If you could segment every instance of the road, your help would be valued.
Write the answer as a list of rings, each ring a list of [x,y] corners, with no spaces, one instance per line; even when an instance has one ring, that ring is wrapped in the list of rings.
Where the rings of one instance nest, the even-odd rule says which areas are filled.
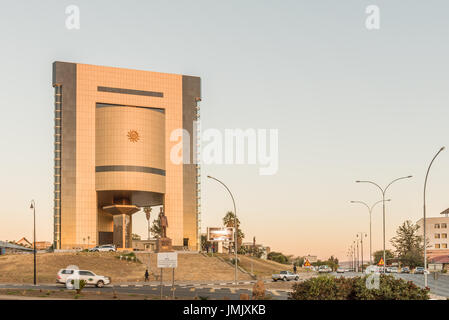
[[[435,294],[440,296],[449,297],[449,275],[440,274],[437,280],[434,281],[433,274],[428,274],[428,286],[430,289],[431,293]],[[396,277],[396,278],[400,278],[409,281],[413,281],[417,285],[423,288],[424,286],[424,275],[420,274],[397,274],[393,273],[392,275]],[[361,273],[347,272],[343,274],[332,273],[332,275],[337,276],[352,277],[361,275]]]
[[[175,285],[175,296],[186,298],[203,297],[207,297],[210,299],[218,299],[222,300],[226,297],[232,300],[239,300],[241,293],[248,294],[251,298],[252,290],[253,289],[228,286],[212,285],[203,285],[192,284],[188,285]],[[139,285],[108,285],[101,289],[89,286],[84,288],[85,291],[100,291],[107,293],[112,293],[114,289],[119,294],[132,294],[153,295],[160,296],[160,284],[145,285],[141,284]],[[31,289],[54,290],[58,290],[64,288],[64,285],[50,284],[46,284],[34,286],[27,284],[0,284],[0,289]],[[273,300],[287,300],[288,296],[288,292],[284,290],[266,290],[266,295],[271,295]],[[172,296],[171,285],[162,285],[164,296]]]

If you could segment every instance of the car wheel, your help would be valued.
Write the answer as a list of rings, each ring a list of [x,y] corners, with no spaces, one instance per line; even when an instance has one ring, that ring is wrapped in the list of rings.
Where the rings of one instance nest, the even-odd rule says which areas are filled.
[[[287,278],[285,277],[284,276],[283,281],[287,281]]]
[[[273,279],[274,282],[277,282],[277,279]]]
[[[295,281],[298,281],[299,279],[299,277],[295,277]]]
[[[96,285],[99,289],[100,288],[104,287],[104,282],[101,280],[99,280]]]
[[[109,249],[109,252],[113,252],[115,251],[111,249],[110,251]]]

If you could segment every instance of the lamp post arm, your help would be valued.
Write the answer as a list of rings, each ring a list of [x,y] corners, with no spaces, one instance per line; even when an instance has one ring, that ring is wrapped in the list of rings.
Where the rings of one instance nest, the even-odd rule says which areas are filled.
[[[401,177],[394,180],[387,185],[384,192],[386,192],[389,187],[395,182],[403,179],[411,178],[413,176],[404,176],[406,177]]]
[[[378,189],[379,187],[379,189],[384,196],[384,190],[376,183],[372,181],[369,181],[363,180],[361,181],[357,181],[355,182],[362,183],[369,183],[375,185]]]

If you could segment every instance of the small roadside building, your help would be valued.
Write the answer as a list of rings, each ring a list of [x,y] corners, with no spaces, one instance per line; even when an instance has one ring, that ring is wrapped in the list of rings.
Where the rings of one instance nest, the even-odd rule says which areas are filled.
[[[8,254],[12,253],[16,253],[33,252],[33,249],[24,247],[20,245],[10,243],[2,241],[0,241],[0,255]]]
[[[429,270],[432,271],[432,269],[435,269],[435,271],[440,270],[448,270],[449,272],[449,255],[441,255],[429,259]]]

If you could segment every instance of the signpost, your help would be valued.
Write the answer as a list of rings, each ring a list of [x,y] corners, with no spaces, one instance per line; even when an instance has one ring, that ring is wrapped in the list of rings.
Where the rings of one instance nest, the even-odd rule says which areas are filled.
[[[178,264],[178,256],[177,252],[161,252],[157,253],[157,267],[161,269],[161,284],[160,282],[161,290],[160,288],[161,300],[163,296],[163,269],[166,268],[172,268],[172,284],[173,300],[175,297],[174,281],[175,273],[175,268],[177,268]]]

